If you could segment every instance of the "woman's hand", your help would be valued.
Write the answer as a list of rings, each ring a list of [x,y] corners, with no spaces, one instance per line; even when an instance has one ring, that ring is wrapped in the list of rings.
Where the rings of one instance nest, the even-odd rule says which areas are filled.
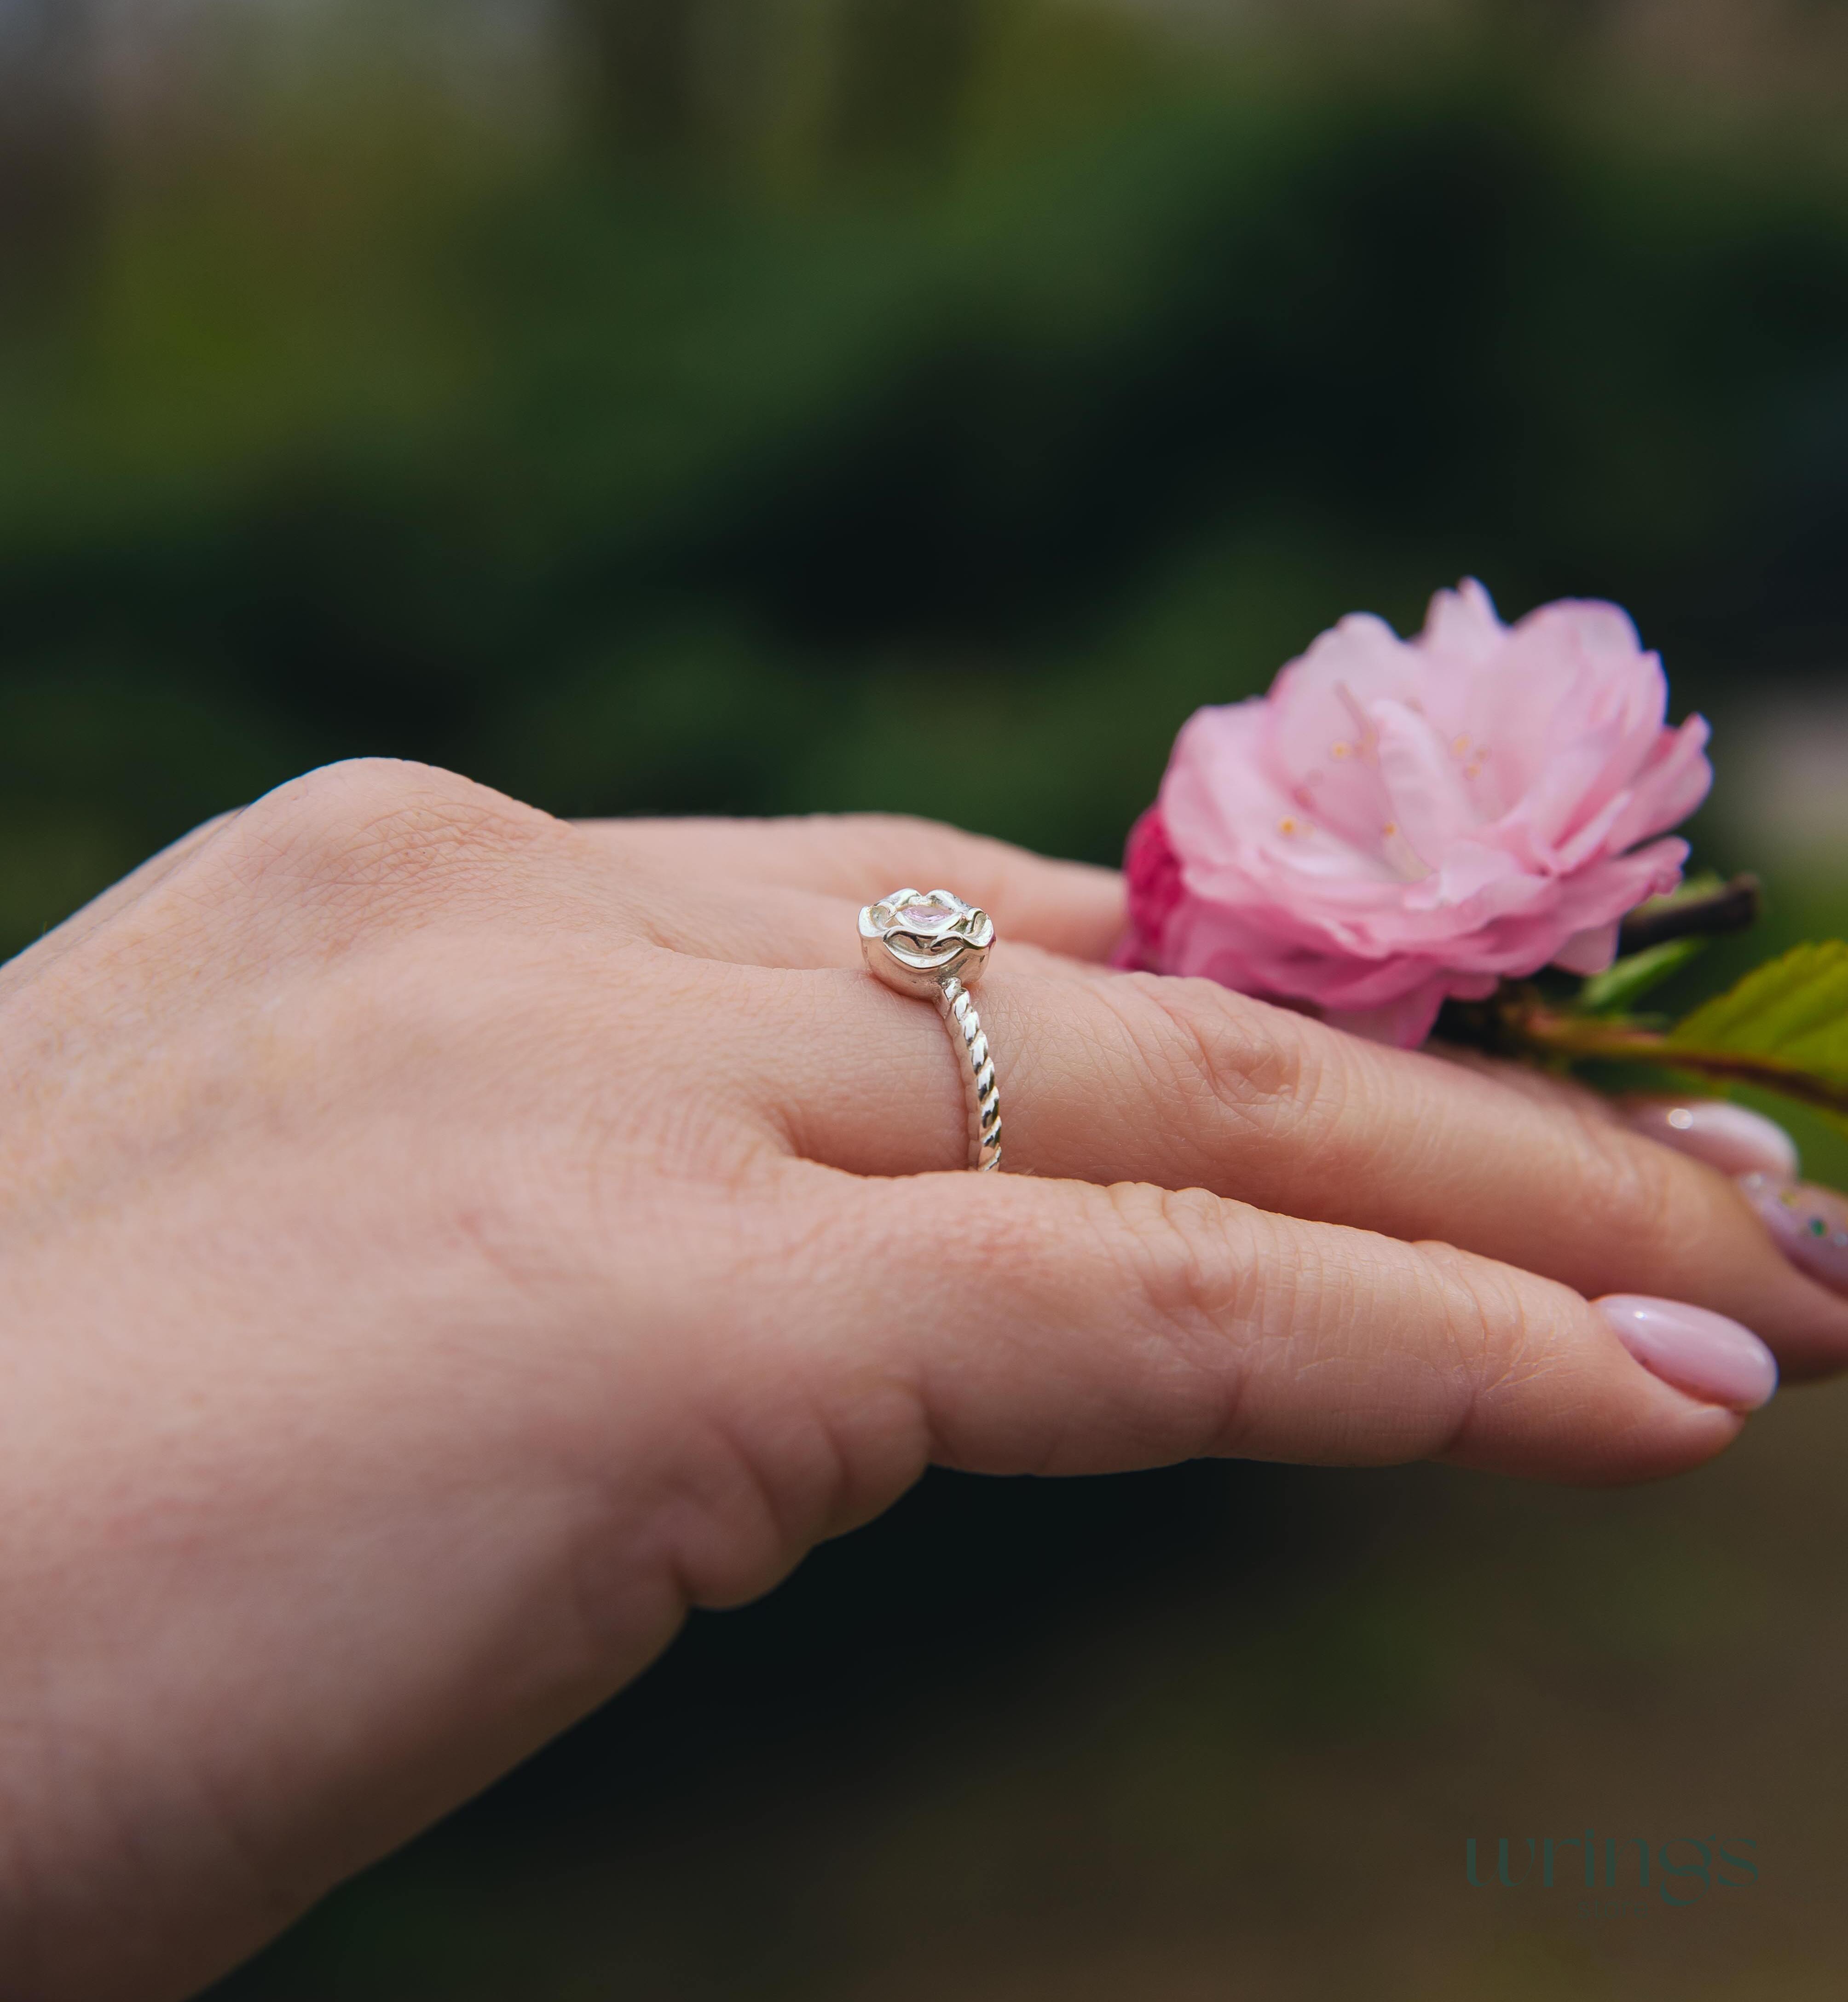
[[[1100,971],[1121,919],[1117,879],[905,821],[569,826],[441,772],[371,762],[311,774],[161,856],[1,972],[0,1236],[0,1993],[93,2002],[183,1995],[611,1693],[668,1643],[690,1605],[733,1605],[769,1589],[813,1545],[885,1508],[933,1461],[999,1473],[1099,1471],[1219,1453],[1372,1463],[1424,1456],[1571,1481],[1624,1481],[1689,1467],[1723,1447],[1742,1421],[1648,1374],[1585,1296],[1621,1291],[1697,1303],[1749,1324],[1799,1373],[1848,1356],[1848,1306],[1785,1264],[1731,1183],[1547,1087],[1360,1044],[1219,989]],[[961,1081],[936,1015],[859,970],[856,907],[901,881],[945,884],[992,912],[1001,936],[980,999],[1001,1076],[1010,1175],[952,1173],[964,1149]]]

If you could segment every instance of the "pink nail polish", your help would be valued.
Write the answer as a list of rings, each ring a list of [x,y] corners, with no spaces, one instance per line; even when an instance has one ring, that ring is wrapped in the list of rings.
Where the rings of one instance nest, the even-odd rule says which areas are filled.
[[[1789,1180],[1798,1173],[1798,1153],[1789,1135],[1774,1121],[1746,1107],[1719,1100],[1630,1099],[1622,1104],[1622,1116],[1634,1130],[1735,1177],[1756,1171]]]
[[[1610,1324],[1631,1355],[1658,1378],[1693,1397],[1741,1411],[1755,1410],[1770,1400],[1777,1386],[1777,1365],[1770,1350],[1748,1328],[1724,1316],[1686,1303],[1645,1296],[1609,1296],[1592,1303]]]
[[[1793,1264],[1832,1289],[1848,1295],[1848,1201],[1832,1190],[1756,1172],[1741,1177],[1738,1184],[1763,1219],[1774,1240]]]

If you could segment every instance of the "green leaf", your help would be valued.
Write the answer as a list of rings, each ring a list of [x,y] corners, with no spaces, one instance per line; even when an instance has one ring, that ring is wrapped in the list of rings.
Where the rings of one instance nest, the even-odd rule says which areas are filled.
[[[1702,1005],[1668,1032],[1668,1043],[1773,1059],[1848,1085],[1848,940],[1829,940],[1800,946],[1749,974],[1726,993]]]
[[[1752,971],[1727,992],[1703,1004],[1670,1030],[1662,1041],[1664,1058],[1738,1058],[1752,1064],[1753,1080],[1812,1102],[1848,1094],[1848,941],[1836,940],[1804,944]]]
[[[1606,971],[1587,978],[1578,998],[1580,1007],[1600,1015],[1626,1010],[1707,948],[1709,940],[1700,936],[1673,939],[1617,960]]]

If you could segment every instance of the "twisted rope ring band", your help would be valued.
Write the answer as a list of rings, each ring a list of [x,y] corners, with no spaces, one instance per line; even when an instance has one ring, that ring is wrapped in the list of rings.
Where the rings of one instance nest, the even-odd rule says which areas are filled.
[[[992,1056],[970,991],[982,973],[995,933],[988,914],[941,889],[926,895],[906,888],[862,909],[858,925],[867,969],[885,984],[912,997],[931,999],[940,1010],[961,1060],[968,1135],[968,1167],[974,1171],[998,1171],[1001,1163],[1001,1118]]]

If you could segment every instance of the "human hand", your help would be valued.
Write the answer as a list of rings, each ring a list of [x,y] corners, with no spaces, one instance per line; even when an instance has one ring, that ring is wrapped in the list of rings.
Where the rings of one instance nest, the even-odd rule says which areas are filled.
[[[5,1400],[0,1422],[0,1991],[10,1999],[183,1995],[613,1691],[668,1642],[690,1605],[733,1605],[768,1589],[815,1543],[877,1514],[933,1462],[999,1473],[1101,1471],[1217,1453],[1365,1463],[1425,1456],[1565,1480],[1621,1481],[1689,1467],[1724,1446],[1742,1420],[1645,1372],[1586,1297],[1619,1291],[1693,1303],[1749,1324],[1801,1374],[1848,1356],[1848,1305],[1784,1262],[1732,1184],[1543,1083],[1372,1047],[1215,988],[1103,971],[1121,915],[1117,879],[905,821],[568,826],[442,773],[364,763],[311,774],[160,856],[0,972]],[[964,1158],[962,1088],[938,1019],[859,970],[856,909],[899,881],[946,884],[994,914],[1001,939],[979,998],[1001,1072],[1009,1175],[943,1173]]]

